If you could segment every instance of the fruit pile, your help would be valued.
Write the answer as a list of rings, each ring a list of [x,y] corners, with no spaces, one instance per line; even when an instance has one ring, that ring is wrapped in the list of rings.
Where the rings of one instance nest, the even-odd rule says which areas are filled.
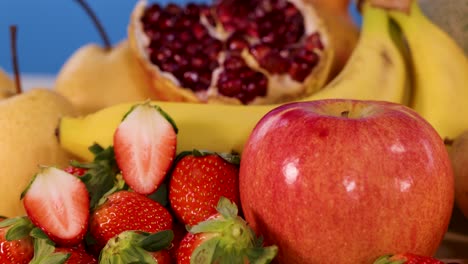
[[[219,0],[212,4],[162,5],[138,2],[130,17],[128,39],[114,47],[85,46],[72,56],[59,73],[54,90],[36,89],[22,94],[19,78],[14,82],[0,73],[1,109],[0,126],[9,135],[0,139],[2,162],[0,214],[10,217],[0,222],[0,263],[271,263],[442,263],[433,257],[447,230],[455,201],[464,211],[468,208],[466,170],[468,119],[459,116],[466,111],[468,60],[456,43],[422,14],[417,1],[367,0],[360,4],[363,21],[359,39],[353,39],[355,26],[348,21],[347,0],[330,1],[276,0],[237,1]]]

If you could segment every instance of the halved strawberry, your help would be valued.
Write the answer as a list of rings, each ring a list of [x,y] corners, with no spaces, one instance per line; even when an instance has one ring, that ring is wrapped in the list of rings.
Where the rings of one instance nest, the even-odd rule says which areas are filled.
[[[176,141],[177,128],[171,118],[159,107],[145,103],[133,107],[125,116],[115,132],[113,140],[115,154],[117,163],[122,172],[123,177],[127,184],[135,191],[142,194],[149,194],[155,191],[162,182],[173,161],[176,151]]]
[[[194,226],[189,228],[189,232],[181,242],[177,251],[177,264],[204,263],[223,263],[262,264],[270,263],[277,254],[278,250],[276,246],[263,247],[261,239],[257,238],[253,230],[248,226],[247,222],[238,215],[238,209],[236,205],[224,197],[221,197],[218,204],[217,209],[218,213],[206,220]]]
[[[85,185],[79,178],[64,171],[53,167],[42,167],[39,173],[35,175],[30,184],[21,196],[26,212],[32,223],[40,228],[56,243],[61,246],[72,246],[81,242],[86,234],[88,224],[89,212],[89,196]]]
[[[29,232],[33,229],[33,225],[27,217],[19,217],[15,218],[5,219],[0,221],[0,263],[10,263],[25,264],[29,263],[33,256],[34,252],[33,243],[33,239],[29,236]]]
[[[127,263],[146,263],[169,264],[171,263],[171,258],[167,249],[171,246],[171,242],[174,236],[172,230],[165,230],[159,232],[153,233],[126,231],[110,239],[102,251],[98,262],[102,264]]]
[[[444,262],[432,257],[419,255],[410,253],[403,253],[401,254],[389,255],[385,255],[378,258],[374,263],[375,264],[444,264]]]
[[[171,215],[167,209],[158,203],[143,195],[129,191],[118,191],[108,196],[105,200],[91,215],[89,229],[90,234],[95,243],[94,247],[99,250],[102,249],[109,239],[125,231],[134,230],[145,232],[152,233],[164,230],[172,229],[173,220]]]
[[[206,219],[210,216],[216,213],[216,206],[221,196],[225,197],[239,205],[240,205],[238,177],[239,177],[239,156],[234,154],[218,154],[212,152],[195,150],[180,153],[177,157],[175,165],[170,176],[169,189],[169,199],[172,210],[179,220],[186,225],[194,225]]]

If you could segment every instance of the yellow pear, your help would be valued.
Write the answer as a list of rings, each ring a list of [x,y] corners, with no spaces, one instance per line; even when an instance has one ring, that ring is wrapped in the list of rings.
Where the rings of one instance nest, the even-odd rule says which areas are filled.
[[[14,82],[6,72],[1,69],[0,70],[0,99],[3,99],[11,96],[15,94],[15,86]]]
[[[0,101],[0,189],[0,215],[11,217],[25,214],[20,198],[21,193],[36,173],[40,165],[65,166],[72,157],[61,148],[55,134],[56,127],[61,116],[74,116],[73,105],[62,96],[50,89],[35,88],[29,91]]]
[[[87,114],[118,103],[133,101],[137,101],[156,98],[153,90],[150,85],[152,81],[144,69],[131,50],[127,40],[123,40],[114,47],[112,47],[109,39],[97,17],[85,0],[78,0],[78,2],[93,21],[101,36],[104,43],[104,47],[94,44],[88,44],[78,49],[65,63],[58,74],[55,84],[55,90],[62,94],[72,102],[80,114]]]
[[[55,83],[55,90],[62,94],[73,103],[80,114],[87,114],[115,104],[124,102],[145,100],[154,98],[154,91],[149,87],[150,79],[131,51],[126,40],[109,50],[94,44],[90,44],[82,47],[73,54],[60,70]]]
[[[51,89],[35,88],[23,93],[21,87],[16,49],[16,26],[10,26],[13,51],[13,64],[17,83],[10,85],[16,88],[13,95],[0,101],[0,202],[0,216],[13,217],[26,214],[20,200],[21,194],[38,170],[41,165],[64,167],[68,164],[72,156],[61,148],[56,136],[56,128],[62,116],[75,116],[75,111],[73,105],[67,99]]]

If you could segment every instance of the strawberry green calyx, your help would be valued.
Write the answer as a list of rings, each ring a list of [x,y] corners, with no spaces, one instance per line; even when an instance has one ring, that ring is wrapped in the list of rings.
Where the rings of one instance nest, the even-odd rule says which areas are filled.
[[[34,240],[34,255],[33,259],[28,264],[61,264],[65,263],[70,257],[71,253],[59,253],[55,252],[55,245],[43,231],[36,227],[32,229],[31,233],[30,233]]]
[[[141,104],[137,104],[132,106],[127,113],[123,116],[122,121],[126,119],[126,118],[135,108],[140,107],[151,107],[155,109],[170,123],[174,130],[177,135],[178,131],[178,128],[175,122],[170,115],[166,112],[160,107],[156,105],[150,103],[150,101],[148,100]]]
[[[89,163],[80,163],[76,161],[71,161],[70,164],[75,167],[87,169],[86,173],[80,178],[85,184],[90,196],[90,208],[94,209],[103,195],[111,189],[115,185],[116,177],[119,171],[117,164],[116,164],[113,147],[103,148],[99,144],[94,144],[88,148],[94,155],[94,160]]]
[[[158,232],[152,234],[144,232],[128,231],[123,232],[115,237],[110,239],[100,254],[99,263],[104,264],[114,264],[137,263],[158,264],[150,253],[168,249],[171,245],[174,236],[172,230],[166,230]]]
[[[26,237],[29,236],[29,235],[31,231],[34,227],[32,223],[27,216],[21,216],[20,217],[10,218],[0,221],[0,228],[8,227],[8,230],[5,237],[8,241],[18,240]]]
[[[404,264],[406,261],[406,259],[402,259],[392,260],[392,256],[394,255],[385,255],[380,257],[372,264]]]
[[[230,263],[237,264],[245,264],[247,259],[249,263],[255,263],[259,264],[270,263],[276,255],[278,250],[276,246],[263,247],[261,239],[257,238],[255,234],[244,219],[238,216],[238,209],[235,203],[224,197],[221,197],[218,203],[217,210],[219,214],[212,217],[192,227],[188,227],[188,231],[194,234],[203,234],[207,239],[200,244],[193,252],[190,258],[192,264]]]

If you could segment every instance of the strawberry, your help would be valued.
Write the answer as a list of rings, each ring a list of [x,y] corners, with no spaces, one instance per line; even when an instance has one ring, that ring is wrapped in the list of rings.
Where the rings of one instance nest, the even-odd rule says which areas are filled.
[[[57,248],[55,249],[55,253],[64,253],[69,254],[69,258],[63,263],[67,264],[97,264],[98,262],[96,258],[85,251],[84,248],[74,247],[69,247],[67,248]]]
[[[167,249],[171,246],[171,242],[173,238],[173,234],[171,230],[167,230],[161,231],[152,234],[144,232],[125,231],[110,239],[102,251],[100,256],[99,263],[103,264],[126,263],[155,263],[154,260],[158,264],[171,264],[171,259]]]
[[[125,181],[134,191],[145,195],[153,193],[163,181],[168,171],[171,166],[176,153],[177,133],[177,128],[171,118],[161,109],[148,103],[144,103],[133,107],[124,117],[122,121],[117,128],[114,134],[113,142],[116,160]]]
[[[66,167],[63,170],[68,173],[79,177],[83,176],[87,171],[88,170],[84,168],[76,167],[71,165]]]
[[[53,167],[42,167],[39,173],[35,175],[33,179],[21,196],[26,213],[34,225],[42,229],[53,241],[61,246],[72,246],[81,242],[86,234],[88,224],[89,212],[89,196],[85,185],[79,178],[64,171]]]
[[[26,217],[16,217],[18,218],[5,219],[0,222],[0,263],[11,263],[26,264],[30,262],[33,257],[34,251],[33,243],[33,239],[28,235],[31,230],[33,226],[29,219]]]
[[[104,199],[103,203],[99,206],[91,214],[89,229],[90,235],[95,241],[95,247],[100,249],[113,237],[125,231],[131,230],[135,230],[152,233],[164,230],[172,229],[172,224],[173,220],[171,215],[167,209],[158,203],[143,195],[134,192],[123,190],[111,194]]]
[[[195,150],[188,152],[183,152],[178,155],[174,167],[170,176],[169,189],[169,199],[171,207],[175,215],[180,221],[186,225],[194,225],[206,219],[210,216],[216,213],[216,206],[221,196],[225,197],[239,205],[240,203],[238,182],[239,168],[239,155],[227,154],[223,156],[219,154],[210,152],[203,152]]]
[[[379,257],[374,263],[375,264],[444,264],[444,262],[432,257],[419,255],[410,253],[403,253],[401,254],[391,255],[387,255]]]
[[[180,243],[177,253],[177,264],[204,263],[238,263],[245,264],[254,263],[259,264],[270,263],[277,254],[278,250],[277,246],[263,247],[262,240],[257,238],[253,230],[248,226],[247,222],[238,215],[238,209],[236,205],[224,197],[221,197],[216,208],[218,213],[210,217],[206,220],[194,226],[189,228],[189,232]]]

